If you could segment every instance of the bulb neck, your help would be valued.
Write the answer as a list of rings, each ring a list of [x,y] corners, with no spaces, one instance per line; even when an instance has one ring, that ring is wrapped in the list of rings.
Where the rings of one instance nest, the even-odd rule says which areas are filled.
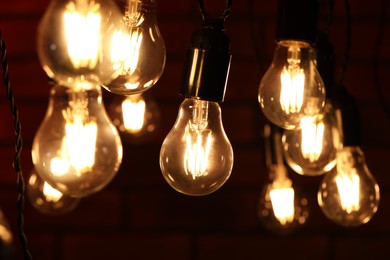
[[[277,26],[276,41],[284,40],[288,39],[302,41],[311,43],[315,43],[315,38],[317,26],[318,12],[318,0],[279,0],[278,5],[278,19]]]
[[[209,101],[222,102],[225,94],[231,59],[230,50],[230,40],[224,32],[223,24],[223,20],[216,19],[209,19],[204,22],[202,29],[197,31],[193,34],[190,46],[186,52],[184,66],[184,70],[180,94],[186,97],[195,98]]]

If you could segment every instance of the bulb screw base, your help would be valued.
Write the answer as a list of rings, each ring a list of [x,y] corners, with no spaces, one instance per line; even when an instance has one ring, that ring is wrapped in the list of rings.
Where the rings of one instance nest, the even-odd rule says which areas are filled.
[[[225,94],[231,59],[230,48],[230,40],[224,32],[223,23],[223,19],[206,19],[203,24],[203,28],[197,31],[193,34],[190,46],[187,50],[184,64],[183,77],[180,94],[184,96],[208,101],[223,102]]]

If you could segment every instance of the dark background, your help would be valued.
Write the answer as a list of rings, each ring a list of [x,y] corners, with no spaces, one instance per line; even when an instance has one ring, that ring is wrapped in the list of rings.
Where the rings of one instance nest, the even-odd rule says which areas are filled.
[[[256,206],[260,192],[268,177],[263,162],[261,132],[265,120],[257,101],[258,84],[271,60],[275,46],[274,42],[277,1],[234,1],[231,15],[227,23],[227,34],[231,37],[233,57],[225,102],[221,104],[225,130],[234,148],[235,160],[232,175],[225,185],[215,193],[204,197],[189,197],[176,192],[163,180],[158,163],[159,150],[162,142],[174,123],[182,99],[178,94],[185,50],[188,46],[191,34],[200,27],[200,17],[195,0],[158,0],[158,22],[167,48],[167,61],[163,77],[150,91],[160,108],[161,124],[155,136],[145,144],[134,145],[125,142],[123,163],[115,179],[102,191],[83,200],[77,209],[66,215],[56,217],[43,215],[27,204],[25,210],[25,228],[31,252],[35,259],[287,259],[390,259],[390,182],[389,169],[390,147],[390,121],[379,101],[374,82],[373,56],[378,35],[382,0],[351,0],[352,24],[352,48],[344,85],[357,100],[361,111],[364,150],[368,166],[380,185],[381,200],[378,212],[368,224],[355,228],[340,227],[324,217],[317,203],[316,194],[321,177],[306,177],[290,174],[294,182],[308,199],[310,204],[310,216],[306,225],[289,236],[275,235],[266,230],[256,216]],[[0,0],[0,28],[7,43],[12,86],[20,113],[25,144],[22,157],[26,179],[31,168],[31,144],[35,133],[47,109],[49,87],[46,76],[38,62],[35,47],[37,24],[48,4],[49,0]],[[12,167],[14,135],[8,104],[3,89],[0,93],[0,205],[16,235],[16,176]],[[336,49],[337,71],[339,73],[345,48],[345,30],[346,22],[343,1],[336,0],[330,35]],[[389,19],[386,14],[383,40],[379,52],[379,77],[383,90],[382,98],[389,100],[390,94],[387,77],[390,73],[390,42]],[[204,1],[210,14],[222,13],[225,1]],[[113,96],[105,92],[106,106]],[[22,256],[15,236],[17,255]]]

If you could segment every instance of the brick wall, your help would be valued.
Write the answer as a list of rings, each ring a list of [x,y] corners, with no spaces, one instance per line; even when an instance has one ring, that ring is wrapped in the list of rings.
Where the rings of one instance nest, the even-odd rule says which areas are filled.
[[[225,102],[221,104],[225,129],[234,148],[235,160],[232,176],[220,190],[205,197],[188,197],[173,191],[165,182],[160,172],[158,159],[161,143],[173,125],[181,99],[178,95],[184,52],[188,45],[192,32],[200,27],[200,19],[195,0],[158,0],[159,26],[167,47],[167,64],[161,80],[150,91],[160,108],[162,123],[157,133],[148,143],[141,145],[124,144],[124,159],[119,173],[109,186],[100,192],[82,200],[78,208],[64,216],[48,216],[40,214],[27,204],[25,210],[26,231],[31,251],[35,259],[261,259],[269,258],[280,259],[390,259],[390,221],[390,180],[387,161],[390,156],[390,121],[379,103],[374,84],[372,58],[375,39],[377,35],[381,1],[351,0],[352,16],[352,41],[351,58],[345,80],[347,89],[357,98],[361,111],[364,150],[368,165],[380,185],[381,199],[379,210],[369,223],[361,227],[348,229],[337,226],[325,218],[317,205],[316,194],[321,177],[303,177],[296,174],[290,175],[309,200],[311,214],[307,225],[290,236],[276,236],[265,230],[256,216],[256,204],[262,187],[268,178],[264,168],[260,132],[265,121],[257,101],[258,84],[273,55],[276,12],[276,1],[234,1],[232,14],[227,23],[227,34],[231,37],[233,58]],[[30,153],[33,137],[46,111],[49,89],[46,76],[38,62],[35,50],[36,26],[50,0],[0,0],[0,28],[7,43],[12,84],[22,123],[25,143],[22,161],[26,177],[32,166]],[[16,178],[12,165],[14,134],[4,91],[0,90],[0,205],[15,232],[16,226]],[[342,0],[335,2],[335,17],[330,33],[335,46],[339,70],[345,43],[345,18]],[[387,87],[387,76],[390,72],[390,39],[389,20],[387,16],[384,41],[380,53],[380,72],[383,88]],[[208,12],[218,14],[223,8],[225,1],[205,1]],[[389,88],[383,91],[386,99],[390,98]],[[105,92],[106,105],[112,96]],[[247,7],[252,2],[252,8]]]

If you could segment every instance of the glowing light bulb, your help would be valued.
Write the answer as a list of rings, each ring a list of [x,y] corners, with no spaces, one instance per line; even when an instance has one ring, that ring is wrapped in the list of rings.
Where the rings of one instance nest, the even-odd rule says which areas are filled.
[[[156,4],[154,0],[126,0],[126,9],[124,18],[127,29],[120,31],[116,31],[113,37],[113,50],[112,61],[121,65],[118,69],[119,75],[116,79],[103,87],[116,94],[127,95],[142,92],[154,86],[163,73],[166,58],[166,54],[164,42],[159,30],[156,17]]]
[[[80,199],[71,197],[66,195],[55,189],[46,182],[37,174],[35,169],[32,169],[30,176],[27,186],[27,195],[31,204],[36,209],[40,212],[45,214],[56,215],[68,213],[78,206]]]
[[[306,223],[309,214],[308,209],[308,200],[297,195],[292,185],[292,181],[288,178],[286,168],[282,165],[272,165],[270,168],[271,183],[265,185],[261,194],[258,206],[258,216],[264,224],[266,228],[273,232],[284,234],[290,233],[296,228]]]
[[[370,172],[365,162],[364,154],[358,146],[349,146],[343,148],[337,153],[336,166],[331,172],[327,173],[321,183],[318,194],[318,201],[322,210],[327,217],[338,224],[345,226],[356,226],[367,223],[377,211],[380,197],[379,186]]]
[[[336,163],[336,155],[337,151],[341,146],[341,135],[331,103],[327,102],[325,109],[324,114],[318,117],[303,117],[301,120],[300,129],[291,131],[284,131],[283,141],[284,153],[287,164],[296,172],[300,174],[314,176],[326,173],[332,169]]]
[[[108,117],[102,102],[101,89],[97,86],[92,89],[72,89],[56,85],[52,89],[47,113],[34,139],[32,151],[32,157],[37,173],[54,188],[69,196],[78,197],[84,197],[100,190],[108,184],[118,171],[122,158],[122,145],[117,131]]]
[[[272,64],[260,82],[258,99],[263,112],[270,121],[280,127],[291,130],[300,128],[303,117],[317,117],[322,111],[325,104],[325,89],[321,77],[316,68],[313,50],[308,43],[300,41],[279,41],[274,56]]]
[[[188,98],[183,101],[180,108],[178,117],[174,126],[163,142],[160,153],[160,165],[164,178],[173,188],[182,193],[189,195],[197,196],[210,194],[222,186],[229,177],[233,166],[233,152],[232,147],[226,135],[222,125],[219,103]]]
[[[124,30],[125,26],[122,20],[122,16],[118,8],[114,2],[110,0],[53,0],[50,4],[41,20],[38,28],[37,43],[38,56],[45,72],[59,84],[70,87],[79,86],[94,88],[94,85],[110,81],[118,75],[117,69],[122,61],[112,60],[113,42],[106,39],[112,39],[115,32]]]
[[[123,97],[118,95],[115,97],[109,107],[109,113],[115,126],[117,127],[121,134],[124,141],[128,141],[134,143],[144,142],[151,138],[157,130],[160,123],[160,113],[158,108],[152,97],[149,93],[143,93],[141,94],[136,94]]]

